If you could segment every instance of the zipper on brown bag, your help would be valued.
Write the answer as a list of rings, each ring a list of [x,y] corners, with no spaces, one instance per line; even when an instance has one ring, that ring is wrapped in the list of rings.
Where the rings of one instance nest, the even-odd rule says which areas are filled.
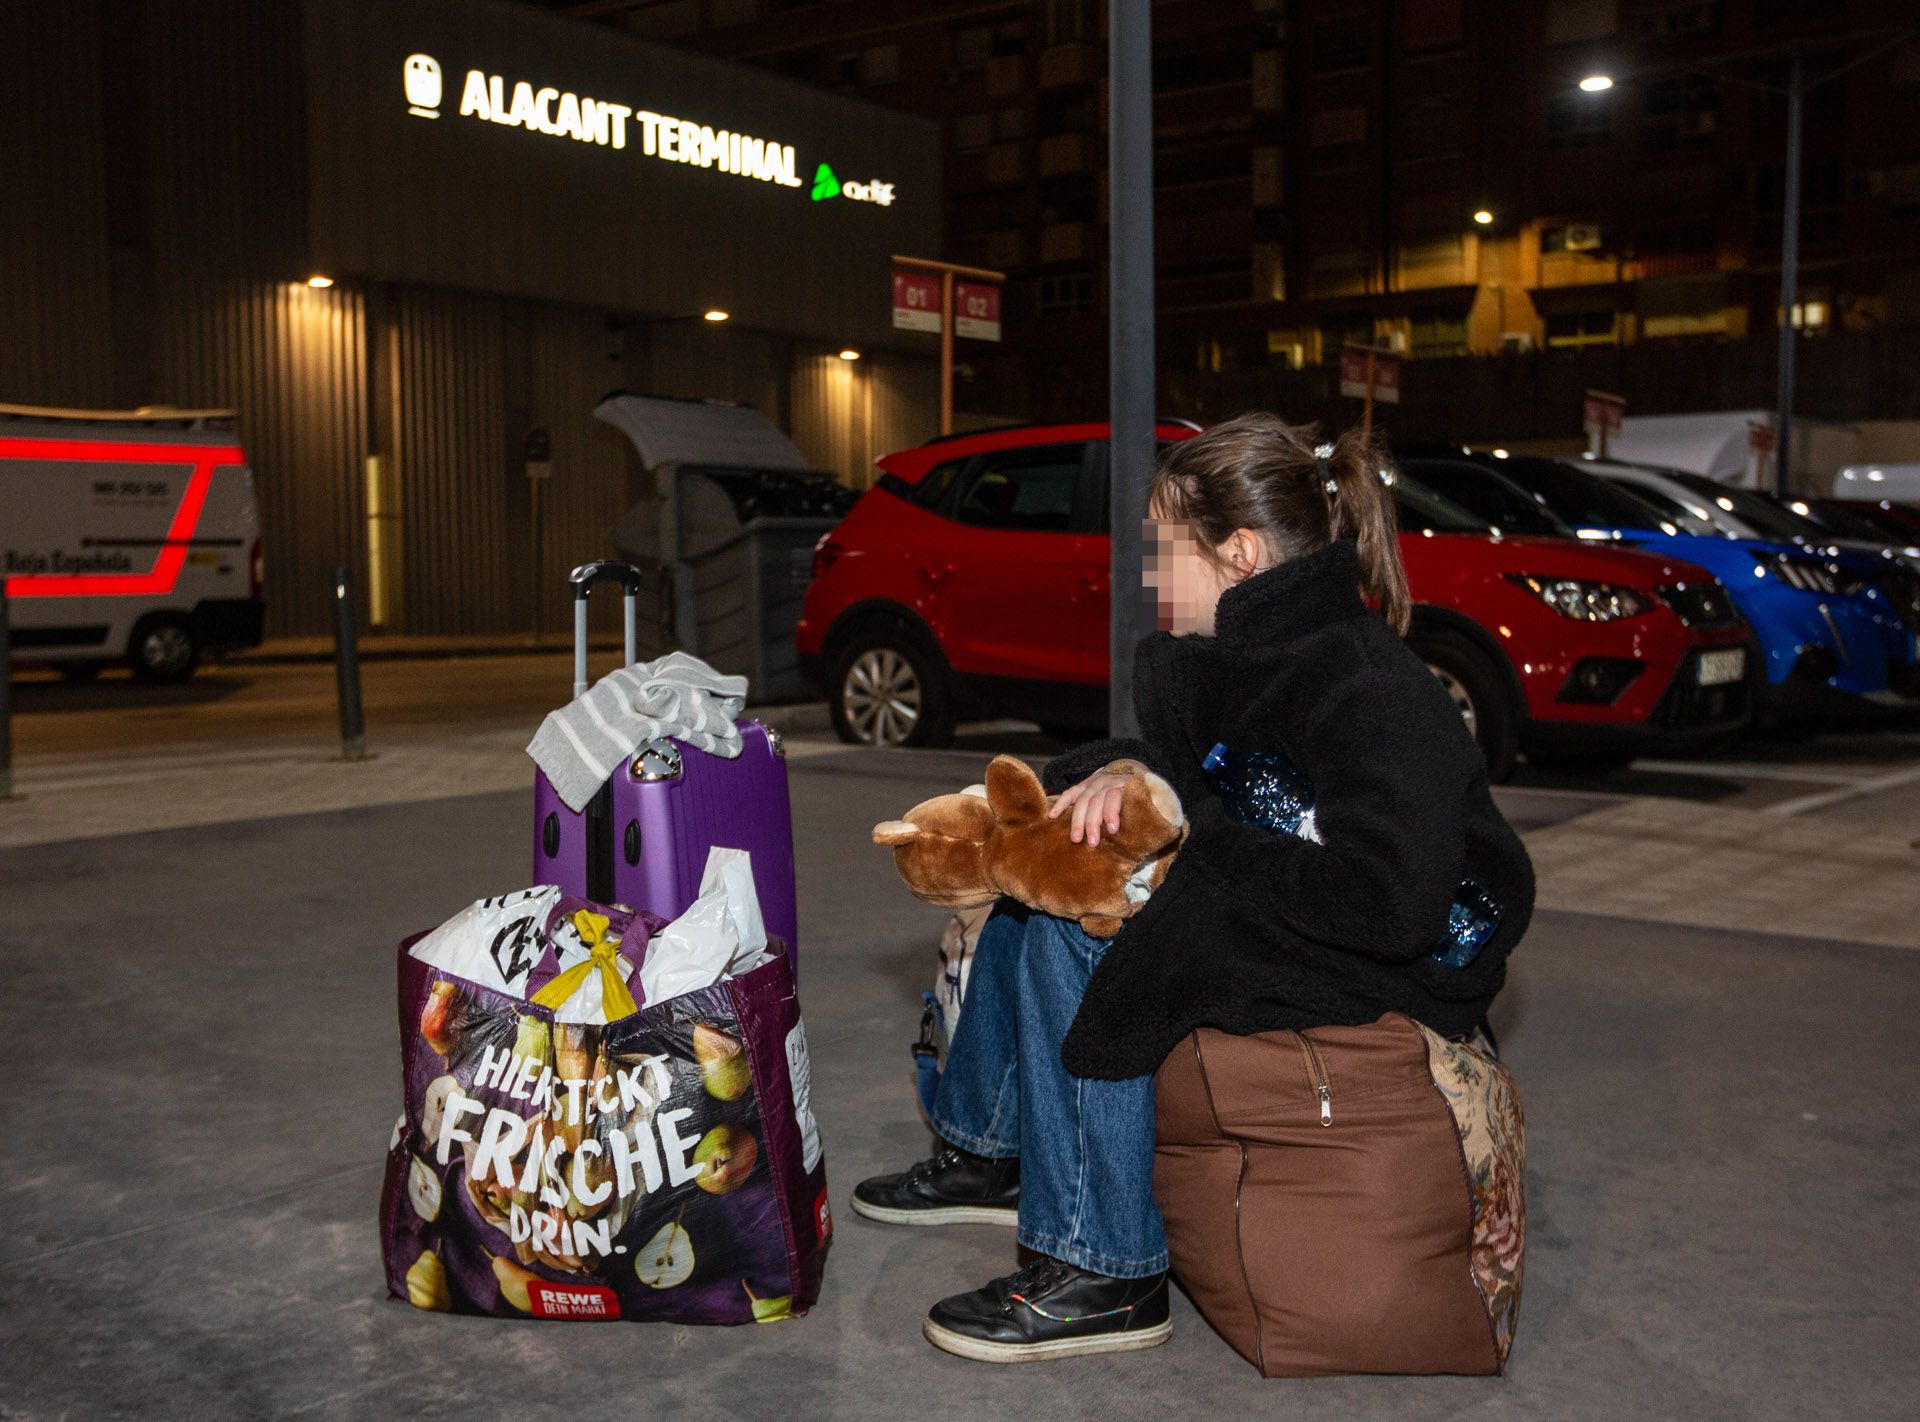
[[[1330,1086],[1317,1049],[1304,1032],[1296,1031],[1295,1035],[1301,1046],[1311,1080],[1317,1091],[1321,1127],[1330,1127],[1332,1123]]]

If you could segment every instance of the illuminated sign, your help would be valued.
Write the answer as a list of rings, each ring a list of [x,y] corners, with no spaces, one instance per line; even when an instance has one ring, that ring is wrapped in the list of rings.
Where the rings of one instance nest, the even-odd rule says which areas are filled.
[[[850,180],[842,183],[827,163],[821,163],[817,167],[810,195],[813,201],[824,201],[841,195],[853,201],[868,202],[889,207],[894,200],[893,184],[876,181],[860,182]]]
[[[699,167],[789,188],[800,188],[794,145],[609,101],[473,69],[466,72],[461,88],[458,116],[614,149],[638,148],[642,156]],[[441,65],[432,56],[415,52],[403,64],[404,91],[410,115],[430,119],[440,118],[443,89]],[[822,162],[817,167],[810,195],[815,202],[837,197],[885,207],[894,201],[894,184],[876,180],[843,182]]]

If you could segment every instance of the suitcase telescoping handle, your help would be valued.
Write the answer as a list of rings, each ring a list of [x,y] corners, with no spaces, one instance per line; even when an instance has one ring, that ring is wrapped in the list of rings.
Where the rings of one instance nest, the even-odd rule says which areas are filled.
[[[587,600],[593,583],[604,581],[619,581],[623,589],[624,635],[625,666],[632,666],[637,660],[636,599],[642,583],[642,573],[632,565],[612,560],[597,560],[575,567],[569,576],[574,598],[574,698],[583,695],[589,687],[587,668]]]

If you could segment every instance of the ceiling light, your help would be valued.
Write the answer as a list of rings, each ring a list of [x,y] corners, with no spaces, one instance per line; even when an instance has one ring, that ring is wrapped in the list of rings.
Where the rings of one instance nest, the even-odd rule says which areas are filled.
[[[334,282],[331,277],[320,274],[315,274],[308,277],[305,284],[310,288],[323,289],[333,286]]]
[[[838,354],[841,360],[849,362],[858,361],[861,357],[861,351],[850,347],[842,349]]]
[[[1604,74],[1594,74],[1582,78],[1579,82],[1579,88],[1583,91],[1590,93],[1605,92],[1613,87],[1614,81],[1611,76]]]
[[[1483,226],[1490,225],[1495,220],[1492,211],[1482,208],[1473,214],[1473,221],[1477,224]]]
[[[703,320],[712,323],[720,323],[729,320],[730,313],[724,310],[715,308],[706,310],[703,314]]]

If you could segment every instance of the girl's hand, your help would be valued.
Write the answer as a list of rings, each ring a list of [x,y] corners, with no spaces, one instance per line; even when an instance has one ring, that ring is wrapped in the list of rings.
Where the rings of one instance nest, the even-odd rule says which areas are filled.
[[[1109,833],[1117,831],[1125,786],[1131,777],[1125,773],[1103,770],[1062,792],[1048,812],[1049,818],[1056,818],[1071,808],[1072,814],[1070,838],[1075,843],[1084,840],[1091,847],[1099,844],[1103,827]]]

